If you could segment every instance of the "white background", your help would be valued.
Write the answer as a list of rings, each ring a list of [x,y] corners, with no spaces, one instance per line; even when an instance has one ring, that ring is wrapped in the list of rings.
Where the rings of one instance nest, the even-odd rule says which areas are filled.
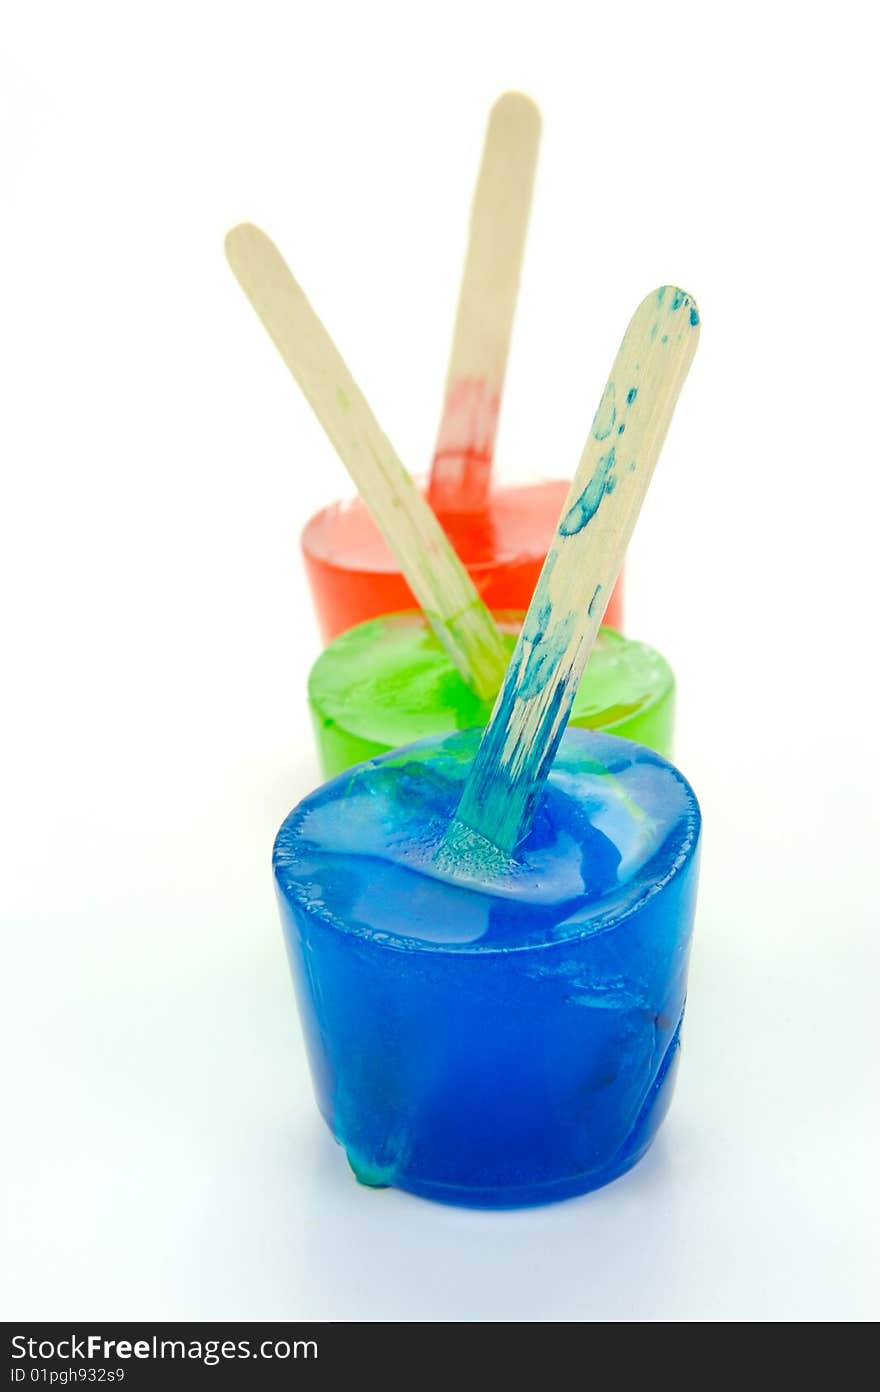
[[[877,1314],[876,1109],[871,1105],[877,1054],[877,358],[876,75],[868,5],[538,3],[134,5],[13,2],[4,7],[0,79],[4,105],[0,196],[2,695],[3,1244],[6,1318],[862,1320]],[[276,825],[318,778],[304,703],[305,673],[319,648],[296,546],[308,513],[349,488],[340,466],[227,270],[223,232],[245,217],[263,224],[289,258],[404,458],[416,472],[429,461],[485,116],[496,94],[514,85],[536,97],[546,123],[499,449],[503,477],[570,474],[631,309],[657,283],[679,282],[700,301],[702,342],[630,553],[627,628],[667,653],[680,679],[677,756],[704,803],[705,851],[683,1065],[674,1108],[650,1157],[607,1191],[539,1211],[480,1215],[356,1186],[313,1106],[273,896],[268,857]]]

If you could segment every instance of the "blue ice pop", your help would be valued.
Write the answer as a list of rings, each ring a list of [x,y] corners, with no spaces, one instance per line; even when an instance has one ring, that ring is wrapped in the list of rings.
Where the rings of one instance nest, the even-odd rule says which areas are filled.
[[[435,1200],[488,1208],[539,1204],[597,1188],[629,1169],[646,1152],[668,1107],[678,1059],[696,886],[700,816],[696,798],[682,774],[653,751],[613,736],[572,728],[563,738],[529,832],[505,870],[444,873],[437,851],[459,801],[480,737],[476,729],[427,740],[351,769],[307,797],[286,819],[276,841],[273,864],[319,1108],[362,1183],[395,1186]]]

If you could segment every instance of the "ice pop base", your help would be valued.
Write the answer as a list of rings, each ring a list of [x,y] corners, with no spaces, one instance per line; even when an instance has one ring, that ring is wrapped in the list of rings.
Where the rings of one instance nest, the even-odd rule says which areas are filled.
[[[302,533],[302,549],[321,634],[326,643],[366,619],[417,607],[416,602],[393,557],[361,499],[333,503],[311,518]],[[486,512],[447,514],[440,520],[489,609],[527,609],[571,482],[554,481],[499,489],[491,495]],[[605,623],[617,629],[622,624],[622,593],[619,581],[606,610]]]
[[[423,742],[352,770],[307,797],[286,819],[275,843],[274,864],[282,916],[319,1107],[360,1181],[372,1186],[393,1185],[439,1201],[486,1208],[534,1205],[584,1192],[609,1182],[636,1163],[650,1144],[669,1106],[679,1049],[697,875],[700,816],[695,796],[680,773],[651,750],[605,734],[570,729],[563,739],[531,831],[505,873],[491,880],[456,881],[438,871],[434,855],[457,803],[480,736],[474,729]]]
[[[354,627],[333,641],[318,658],[309,675],[309,701],[322,773],[328,779],[352,765],[420,739],[487,723],[493,704],[471,694],[422,614],[410,612],[377,618]],[[669,757],[672,747],[675,685],[672,670],[661,654],[610,629],[601,630],[574,703],[570,723],[628,737]],[[495,614],[511,653],[523,615]]]

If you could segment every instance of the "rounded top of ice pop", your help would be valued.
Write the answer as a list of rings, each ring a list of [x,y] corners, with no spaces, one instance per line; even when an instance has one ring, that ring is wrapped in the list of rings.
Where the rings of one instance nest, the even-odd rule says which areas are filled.
[[[435,854],[458,798],[480,735],[475,729],[423,741],[348,770],[306,797],[281,825],[272,859],[279,890],[304,921],[390,950],[453,953],[502,953],[543,948],[615,929],[684,872],[693,859],[699,840],[700,812],[694,792],[680,772],[659,755],[633,742],[593,731],[568,730],[542,796],[540,812],[517,857],[501,872],[464,879],[441,868]]]
[[[491,701],[481,701],[468,689],[421,613],[409,612],[380,616],[352,627],[331,642],[312,666],[308,680],[309,702],[325,728],[344,731],[371,746],[360,758],[382,745],[391,748],[454,729],[485,725],[491,713]],[[607,628],[601,631],[572,706],[572,720],[626,736],[670,698],[675,676],[665,658],[656,650]],[[512,654],[523,615],[495,613],[495,619]],[[631,737],[653,743],[640,733]]]

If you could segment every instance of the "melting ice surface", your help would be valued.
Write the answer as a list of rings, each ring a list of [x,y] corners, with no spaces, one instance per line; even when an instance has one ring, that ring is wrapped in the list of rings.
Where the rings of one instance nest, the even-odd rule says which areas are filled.
[[[501,950],[600,929],[612,917],[641,900],[686,851],[699,823],[694,796],[682,776],[659,756],[641,746],[590,731],[570,730],[565,736],[529,836],[499,873],[443,868],[436,855],[460,797],[463,782],[481,732],[469,730],[416,745],[348,771],[310,796],[288,817],[275,847],[278,875],[303,907],[348,929],[402,947],[441,945]]]

